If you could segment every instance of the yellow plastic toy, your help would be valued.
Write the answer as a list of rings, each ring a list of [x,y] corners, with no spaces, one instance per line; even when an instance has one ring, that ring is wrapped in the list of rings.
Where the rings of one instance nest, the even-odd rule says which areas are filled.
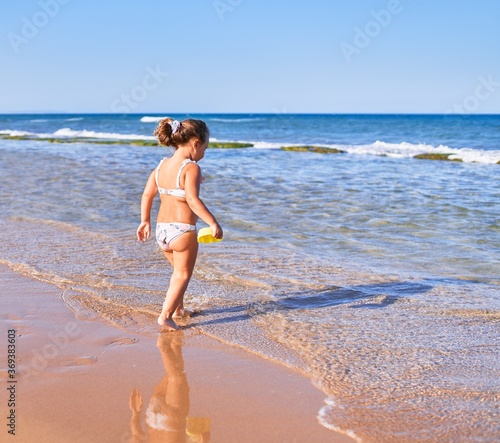
[[[206,228],[201,228],[198,232],[198,242],[201,243],[206,243],[219,242],[223,239],[218,239],[214,237],[213,237],[211,228],[209,227],[204,227]]]

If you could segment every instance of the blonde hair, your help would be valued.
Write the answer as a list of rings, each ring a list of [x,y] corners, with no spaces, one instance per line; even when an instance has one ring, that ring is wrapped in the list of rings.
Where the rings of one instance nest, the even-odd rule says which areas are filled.
[[[171,146],[177,149],[181,145],[188,143],[191,139],[195,138],[199,139],[202,144],[206,142],[209,136],[209,131],[207,126],[204,121],[193,119],[187,119],[181,122],[174,134],[171,124],[175,121],[170,118],[165,118],[159,122],[153,134],[158,141],[160,146]]]

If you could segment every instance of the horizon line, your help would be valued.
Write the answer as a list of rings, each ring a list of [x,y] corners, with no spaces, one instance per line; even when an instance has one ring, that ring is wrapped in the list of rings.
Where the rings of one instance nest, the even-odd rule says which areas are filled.
[[[150,115],[154,116],[165,115],[228,115],[259,115],[276,116],[299,115],[417,115],[440,116],[500,116],[500,112],[492,113],[447,113],[425,112],[329,112],[285,112],[281,113],[269,112],[151,112],[129,113],[90,112],[77,112],[55,111],[24,111],[22,112],[0,112],[0,115],[77,115],[117,115],[146,116]]]

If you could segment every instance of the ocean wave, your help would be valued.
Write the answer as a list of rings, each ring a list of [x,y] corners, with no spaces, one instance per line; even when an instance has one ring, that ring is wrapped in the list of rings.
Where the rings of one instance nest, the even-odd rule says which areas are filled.
[[[231,123],[247,122],[264,120],[262,119],[264,118],[257,118],[259,117],[253,118],[219,118],[213,117],[215,118],[208,118],[207,120],[216,122]]]
[[[52,133],[36,133],[27,131],[11,130],[10,129],[0,130],[0,135],[6,135],[12,137],[21,137],[44,138],[84,138],[107,139],[130,140],[156,140],[153,136],[142,135],[138,134],[109,133],[84,130],[79,131],[68,128],[62,128]]]
[[[23,131],[6,129],[7,130],[0,130],[0,135],[5,135],[13,137],[20,136],[33,136],[37,134],[35,134],[27,131]]]
[[[349,154],[381,156],[396,158],[414,158],[420,156],[438,156],[444,160],[460,161],[466,163],[496,164],[500,163],[500,150],[488,150],[464,147],[460,148],[454,148],[444,145],[433,146],[429,144],[404,142],[398,143],[390,143],[378,140],[373,143],[356,145],[342,144],[320,144],[314,145],[322,148],[339,150]],[[153,136],[138,134],[113,133],[84,130],[74,130],[70,128],[62,128],[52,133],[37,133],[26,131],[6,129],[0,131],[0,135],[15,137],[44,138],[82,138],[112,140],[156,140]],[[235,143],[244,143],[249,144],[256,149],[280,149],[284,147],[301,146],[310,146],[303,143],[291,143],[260,141],[219,139],[211,137],[210,142]],[[164,117],[144,117],[142,119],[161,119]]]
[[[495,164],[500,162],[500,150],[487,150],[468,148],[452,148],[445,145],[434,146],[422,143],[414,144],[406,142],[396,143],[389,143],[378,140],[370,144],[351,145],[345,144],[314,144],[318,147],[343,151],[349,154],[383,156],[395,158],[412,158],[419,155],[433,154],[449,155],[448,160],[457,160],[466,163],[472,163]],[[301,146],[310,146],[303,143],[286,143],[259,141],[243,140],[221,140],[214,138],[210,138],[210,141],[216,141],[226,143],[236,142],[239,143],[251,143],[255,149],[281,149],[282,147]]]
[[[145,116],[141,118],[140,121],[146,123],[155,123],[160,121],[168,117],[162,116],[164,117],[162,117],[159,117]]]
[[[137,134],[110,133],[84,130],[79,131],[68,128],[63,128],[56,131],[51,135],[55,137],[67,137],[90,138],[108,139],[133,140],[154,140],[154,136],[149,136]]]
[[[259,149],[280,149],[283,147],[288,146],[292,146],[292,144],[282,143],[270,142],[261,141],[257,142],[249,142],[254,144],[254,148]]]
[[[76,117],[74,118],[69,118],[64,121],[81,121],[85,118],[81,117]]]
[[[361,145],[326,145],[326,147],[343,150],[352,154],[385,156],[395,158],[411,158],[419,155],[432,154],[449,155],[448,160],[458,160],[467,163],[497,164],[500,160],[500,150],[487,150],[468,148],[452,148],[444,145],[434,146],[426,144],[414,144],[406,142],[398,143],[389,143],[381,141],[377,141],[371,144]]]
[[[292,144],[286,143],[269,142],[263,141],[236,140],[222,139],[218,139],[214,137],[210,137],[209,142],[232,143],[236,143],[249,144],[253,145],[253,148],[260,149],[280,149],[285,146],[292,146]]]

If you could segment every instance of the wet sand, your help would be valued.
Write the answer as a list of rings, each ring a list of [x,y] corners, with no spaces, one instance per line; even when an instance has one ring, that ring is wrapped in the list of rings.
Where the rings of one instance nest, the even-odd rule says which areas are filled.
[[[61,298],[61,288],[22,276],[4,266],[0,266],[2,348],[7,349],[8,330],[15,330],[16,373],[14,379],[9,379],[6,354],[2,351],[0,365],[2,384],[13,387],[13,397],[3,388],[0,403],[2,441],[29,442],[154,442],[158,441],[185,442],[353,442],[351,438],[325,428],[318,423],[317,416],[324,403],[325,395],[314,387],[308,379],[286,368],[235,348],[229,347],[196,332],[196,327],[179,333],[137,334],[119,329],[102,322],[77,319]],[[9,400],[15,401],[14,411],[15,437],[8,434]]]

